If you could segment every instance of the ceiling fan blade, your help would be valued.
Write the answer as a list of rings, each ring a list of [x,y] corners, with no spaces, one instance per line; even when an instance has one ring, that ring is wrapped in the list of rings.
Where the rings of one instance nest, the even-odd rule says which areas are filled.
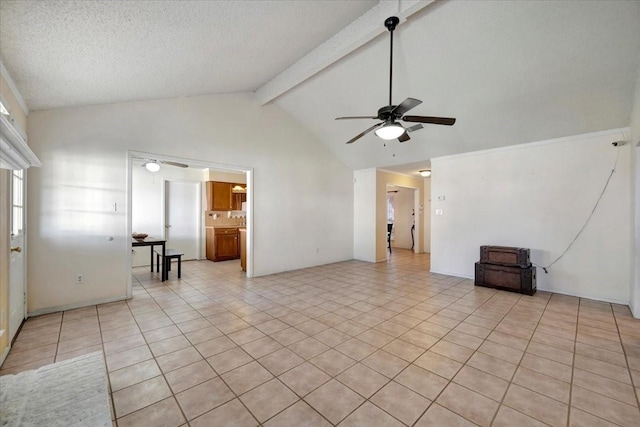
[[[334,120],[340,120],[359,119],[376,119],[379,117],[375,116],[348,116],[344,117],[339,117]]]
[[[377,124],[376,124],[356,136],[350,140],[346,142],[346,144],[350,144],[354,142],[363,136],[372,131],[378,127],[384,124],[384,122],[382,122]]]
[[[395,107],[391,112],[391,113],[396,115],[397,116],[401,116],[408,111],[422,103],[420,100],[412,98],[407,98],[400,104]]]
[[[411,139],[407,132],[404,133],[398,137],[398,141],[402,143],[403,142],[405,142]]]
[[[176,162],[170,161],[160,161],[161,163],[178,167],[184,168],[188,168],[188,165],[183,163]]]
[[[456,122],[455,118],[434,117],[422,116],[404,116],[400,119],[407,122],[414,122],[434,124],[444,125],[451,126]]]
[[[423,128],[422,124],[418,124],[406,128],[406,131],[409,132],[413,132]]]

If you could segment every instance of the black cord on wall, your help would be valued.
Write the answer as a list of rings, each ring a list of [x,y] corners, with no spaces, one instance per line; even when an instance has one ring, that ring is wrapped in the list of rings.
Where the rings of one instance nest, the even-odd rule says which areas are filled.
[[[546,275],[548,273],[548,269],[551,267],[565,255],[583,232],[593,216],[610,182],[613,175],[616,171],[617,164],[619,157],[619,150],[616,150],[616,158],[612,169],[600,194],[594,206],[584,224],[573,239],[569,244],[565,250],[554,260],[546,266],[542,266],[532,263],[533,266],[540,268],[542,268]],[[613,142],[612,145],[616,148],[624,144],[623,140],[618,142]]]

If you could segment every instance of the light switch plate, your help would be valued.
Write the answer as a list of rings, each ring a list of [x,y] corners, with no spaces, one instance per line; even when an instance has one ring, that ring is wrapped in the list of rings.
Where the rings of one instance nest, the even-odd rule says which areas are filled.
[[[436,209],[435,212],[435,214],[439,216],[443,215],[443,209]]]

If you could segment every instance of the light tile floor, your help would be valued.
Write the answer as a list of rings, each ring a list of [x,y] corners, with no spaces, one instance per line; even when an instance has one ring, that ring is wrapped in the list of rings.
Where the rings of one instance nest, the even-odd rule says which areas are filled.
[[[134,299],[31,318],[26,322],[0,373],[14,373],[95,351],[104,351],[110,380],[115,419],[119,426],[201,426],[228,425],[243,426],[472,426],[582,426],[640,426],[638,399],[640,388],[640,321],[632,318],[628,307],[543,292],[528,296],[474,287],[471,280],[429,273],[429,256],[396,249],[389,262],[374,264],[350,261],[250,279],[239,272],[238,263],[184,262],[182,280],[159,281],[156,275],[141,268],[134,271]]]

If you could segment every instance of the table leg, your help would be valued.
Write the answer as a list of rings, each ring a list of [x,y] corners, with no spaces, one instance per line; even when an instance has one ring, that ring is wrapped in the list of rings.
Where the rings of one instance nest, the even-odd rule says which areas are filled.
[[[154,266],[154,260],[153,262],[154,254],[154,249],[153,251],[154,246],[152,245],[150,245],[150,263],[151,271],[153,274]]]
[[[168,279],[168,277],[166,265],[165,250],[166,244],[164,243],[162,243],[162,261],[163,265],[162,270],[162,281],[164,281]]]

